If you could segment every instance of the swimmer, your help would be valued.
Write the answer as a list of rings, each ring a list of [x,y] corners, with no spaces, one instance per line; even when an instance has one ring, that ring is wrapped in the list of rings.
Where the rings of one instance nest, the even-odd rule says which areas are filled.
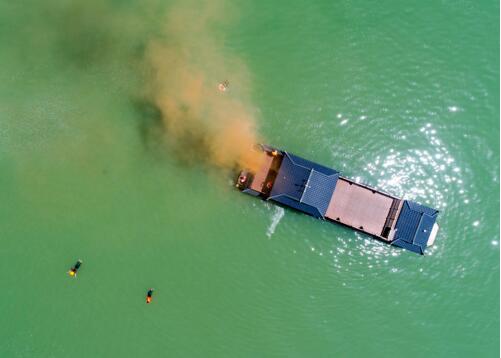
[[[150,288],[147,293],[146,300],[146,302],[147,304],[151,303],[152,300],[152,296],[154,289]]]
[[[219,82],[218,89],[223,92],[227,90],[229,86],[229,82],[226,80],[224,81],[220,83]]]
[[[71,277],[75,277],[77,276],[77,272],[80,267],[82,264],[82,260],[78,259],[74,266],[68,271],[68,273]]]

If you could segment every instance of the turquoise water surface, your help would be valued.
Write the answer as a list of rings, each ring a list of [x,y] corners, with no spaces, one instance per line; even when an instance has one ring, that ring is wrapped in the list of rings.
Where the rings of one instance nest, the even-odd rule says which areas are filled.
[[[0,357],[499,357],[499,3],[494,1],[277,1],[187,2],[182,5],[189,13],[176,24],[180,38],[164,31],[181,1],[37,1],[0,2],[0,314]],[[245,196],[234,190],[230,173],[199,159],[188,161],[171,145],[171,133],[164,133],[155,106],[144,102],[144,90],[157,74],[143,61],[152,38],[181,50],[215,38],[211,51],[185,55],[193,62],[222,57],[245,67],[245,81],[229,76],[231,97],[243,101],[255,119],[259,139],[341,171],[346,176],[439,209],[440,230],[434,247],[423,256],[397,249],[350,230]],[[70,279],[66,272],[79,257],[84,263],[76,279]],[[148,287],[156,288],[151,306],[143,303]],[[228,74],[213,74],[207,64],[204,74],[219,78]],[[196,27],[216,13],[209,27]],[[176,43],[188,31],[187,43]]]

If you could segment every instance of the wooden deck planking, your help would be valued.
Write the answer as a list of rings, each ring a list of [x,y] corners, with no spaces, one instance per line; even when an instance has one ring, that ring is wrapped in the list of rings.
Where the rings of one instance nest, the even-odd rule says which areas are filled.
[[[326,217],[334,221],[342,223],[373,235],[380,236],[393,201],[392,197],[383,194],[365,187],[349,181],[343,178],[339,178],[327,210]]]
[[[270,169],[271,168],[274,157],[266,154],[263,157],[263,162],[260,169],[257,173],[254,174],[254,178],[250,186],[250,188],[257,191],[262,193],[263,191],[263,186],[265,182]]]

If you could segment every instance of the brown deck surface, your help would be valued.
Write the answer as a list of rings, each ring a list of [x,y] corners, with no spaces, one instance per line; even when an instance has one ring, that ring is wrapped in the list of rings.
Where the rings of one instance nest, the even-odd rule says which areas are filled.
[[[376,191],[375,193],[371,190],[363,186],[357,185],[355,182],[350,185],[349,181],[343,178],[339,178],[328,208],[325,216],[330,219],[358,229],[373,235],[380,236],[393,201],[392,198]]]
[[[263,156],[263,162],[259,171],[254,174],[254,178],[250,186],[250,188],[257,191],[262,192],[263,185],[265,181],[272,164],[273,160],[273,157],[269,155],[265,154]]]

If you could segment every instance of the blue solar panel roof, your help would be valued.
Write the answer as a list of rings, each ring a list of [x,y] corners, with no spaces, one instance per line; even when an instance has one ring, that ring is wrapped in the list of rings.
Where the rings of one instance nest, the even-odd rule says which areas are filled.
[[[310,176],[300,201],[308,205],[318,208],[319,212],[324,216],[326,212],[334,191],[338,178],[338,174],[334,174],[329,176],[311,169]]]
[[[311,169],[298,165],[285,154],[280,168],[270,195],[272,197],[280,195],[287,195],[295,200],[299,201],[303,194],[304,189],[309,177]]]
[[[392,244],[421,254],[424,254],[428,241],[430,235],[438,214],[437,210],[406,200],[404,203],[395,227],[396,232]]]
[[[339,174],[339,172],[331,168],[326,167],[314,162],[310,161],[287,152],[284,153],[296,164],[307,168],[316,170],[317,171],[326,175],[330,175]]]
[[[282,163],[274,183],[269,199],[283,204],[317,217],[324,217],[336,185],[339,173],[333,169],[327,168],[288,153],[284,152]]]

